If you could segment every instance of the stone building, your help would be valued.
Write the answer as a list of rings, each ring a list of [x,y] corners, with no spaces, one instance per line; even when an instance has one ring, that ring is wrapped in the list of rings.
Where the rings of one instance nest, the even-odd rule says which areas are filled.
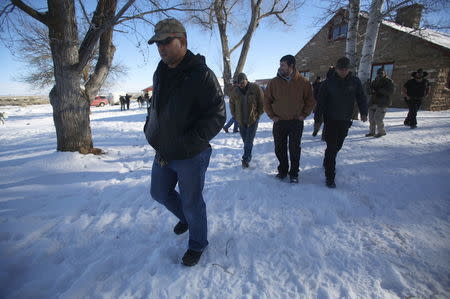
[[[450,109],[450,35],[427,29],[419,30],[422,6],[416,4],[398,10],[395,22],[383,21],[380,27],[372,66],[371,79],[375,78],[377,68],[383,67],[396,86],[396,90],[392,99],[394,107],[407,107],[400,93],[404,83],[411,78],[411,73],[420,68],[429,73],[427,78],[430,82],[430,92],[423,104],[422,108],[428,110],[443,110]],[[329,67],[335,63],[337,59],[345,54],[345,49],[347,29],[347,9],[340,9],[333,17],[296,55],[296,64],[299,71],[312,81],[317,76],[324,78]],[[359,56],[362,49],[362,42],[368,19],[368,13],[361,12],[359,16],[359,39],[357,52]]]

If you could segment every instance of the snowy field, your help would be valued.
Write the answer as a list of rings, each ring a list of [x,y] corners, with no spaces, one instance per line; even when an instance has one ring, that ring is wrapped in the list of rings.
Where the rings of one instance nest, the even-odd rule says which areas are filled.
[[[212,142],[213,153],[207,174],[204,193],[207,206],[210,244],[197,267],[187,268],[179,263],[186,249],[187,234],[177,236],[171,231],[177,220],[149,196],[150,175],[154,152],[147,143],[142,132],[146,111],[135,106],[122,113],[118,107],[92,108],[92,128],[95,146],[103,149],[107,154],[100,156],[55,152],[56,140],[50,105],[23,107],[0,107],[10,115],[5,125],[0,125],[0,298],[329,298],[450,298],[450,111],[434,112],[419,111],[419,128],[412,130],[402,125],[406,110],[392,108],[386,117],[387,136],[378,139],[362,137],[368,130],[368,123],[355,122],[338,157],[336,189],[325,188],[322,161],[325,145],[318,137],[312,137],[312,118],[306,120],[302,144],[300,184],[291,184],[275,180],[277,162],[273,151],[272,124],[264,115],[257,131],[251,169],[241,169],[242,142],[238,134],[221,132]]]

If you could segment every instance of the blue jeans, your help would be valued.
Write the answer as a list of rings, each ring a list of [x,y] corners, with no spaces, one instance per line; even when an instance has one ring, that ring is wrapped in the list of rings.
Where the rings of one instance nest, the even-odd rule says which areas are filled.
[[[238,127],[238,122],[233,118],[235,117],[231,117],[229,121],[225,124],[224,128],[227,129],[233,124],[234,124],[233,129],[233,133],[238,132],[239,126]]]
[[[202,251],[208,245],[207,236],[207,222],[206,207],[202,193],[204,185],[205,176],[212,150],[210,147],[191,158],[182,160],[172,160],[165,166],[160,166],[156,159],[154,159],[151,177],[151,197],[166,207],[171,212],[182,222],[188,224],[189,232],[189,249],[197,251]],[[179,192],[174,189],[178,182]]]
[[[250,162],[252,158],[252,153],[253,143],[256,133],[258,125],[258,120],[255,120],[257,121],[253,124],[249,126],[245,125],[240,126],[240,134],[242,138],[244,145],[244,153],[242,157],[242,161],[246,162]]]

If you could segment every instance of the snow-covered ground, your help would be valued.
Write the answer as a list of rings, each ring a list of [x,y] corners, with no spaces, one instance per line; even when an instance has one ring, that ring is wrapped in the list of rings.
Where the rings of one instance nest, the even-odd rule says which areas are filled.
[[[322,163],[325,144],[312,135],[312,118],[306,121],[302,144],[300,184],[291,184],[275,180],[277,161],[273,151],[272,124],[265,115],[260,122],[250,169],[241,169],[242,143],[238,134],[221,132],[212,142],[213,152],[204,191],[208,214],[210,244],[197,267],[187,268],[179,263],[186,248],[187,234],[177,236],[171,231],[177,220],[149,196],[150,175],[154,152],[141,133],[146,111],[133,106],[130,111],[120,112],[118,106],[92,109],[92,127],[95,146],[107,151],[105,155],[99,156],[57,152],[50,105],[24,107],[0,107],[10,115],[6,123],[0,126],[0,298],[361,298],[450,298],[450,111],[434,112],[419,111],[419,128],[412,130],[402,125],[406,110],[391,109],[386,116],[387,136],[378,139],[362,137],[367,131],[367,124],[355,122],[338,157],[336,190],[325,188]]]

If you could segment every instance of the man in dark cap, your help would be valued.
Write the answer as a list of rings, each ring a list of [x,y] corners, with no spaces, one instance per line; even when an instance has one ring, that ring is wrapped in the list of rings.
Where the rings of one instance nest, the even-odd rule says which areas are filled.
[[[298,183],[301,149],[300,144],[304,126],[304,120],[312,111],[315,105],[315,101],[311,85],[308,80],[301,75],[295,67],[296,61],[294,55],[285,55],[280,60],[280,66],[276,77],[270,80],[265,91],[264,104],[264,109],[266,113],[273,122],[273,133],[275,148],[275,153],[279,162],[277,178],[283,180],[289,174],[291,183]],[[289,144],[289,151],[290,167],[289,169],[288,150]]]
[[[319,93],[319,98],[316,109],[315,118],[319,120],[323,117],[326,130],[324,134],[327,145],[323,162],[325,170],[326,182],[326,186],[330,188],[335,188],[335,173],[336,157],[344,142],[345,138],[352,123],[352,118],[355,100],[358,105],[361,116],[363,122],[367,121],[367,114],[368,110],[366,97],[360,80],[349,71],[350,67],[350,60],[346,57],[342,57],[337,61],[334,73],[322,83]]]
[[[225,133],[229,133],[229,129],[233,124],[233,133],[235,133],[239,132],[239,127],[238,123],[232,115],[231,117],[228,121],[223,128],[223,131],[224,129]],[[233,89],[236,85],[237,87],[237,81],[235,78],[232,82],[232,85]]]
[[[253,143],[256,133],[260,116],[264,112],[263,107],[263,93],[261,89],[257,84],[249,83],[247,77],[243,72],[237,75],[237,86],[234,86],[230,94],[230,109],[231,113],[239,125],[240,134],[244,144],[244,153],[242,157],[242,168],[248,168],[252,157],[252,153]]]
[[[225,108],[222,91],[215,75],[205,64],[205,58],[199,54],[195,55],[187,49],[187,38],[184,26],[175,19],[165,19],[156,24],[154,36],[149,40],[149,44],[156,43],[161,59],[153,77],[153,84],[154,88],[152,98],[144,128],[145,135],[149,143],[156,151],[152,169],[151,182],[151,197],[162,204],[180,220],[174,228],[174,233],[179,235],[189,230],[189,238],[188,249],[182,259],[182,263],[187,266],[194,266],[199,260],[203,251],[208,244],[206,207],[202,194],[206,172],[212,151],[209,141],[221,130],[226,118]],[[179,192],[174,188],[178,184]]]
[[[369,133],[364,136],[369,137],[374,137],[378,138],[386,135],[386,132],[383,121],[388,107],[391,105],[391,97],[394,91],[394,84],[391,79],[387,77],[383,67],[377,70],[377,75],[375,79],[370,83],[369,116]]]
[[[402,91],[409,110],[406,118],[404,121],[404,126],[410,126],[410,128],[417,128],[417,113],[421,106],[424,98],[429,92],[429,82],[425,77],[429,74],[421,69],[419,69],[415,72],[412,72],[411,75],[414,78],[409,80],[404,84]]]

